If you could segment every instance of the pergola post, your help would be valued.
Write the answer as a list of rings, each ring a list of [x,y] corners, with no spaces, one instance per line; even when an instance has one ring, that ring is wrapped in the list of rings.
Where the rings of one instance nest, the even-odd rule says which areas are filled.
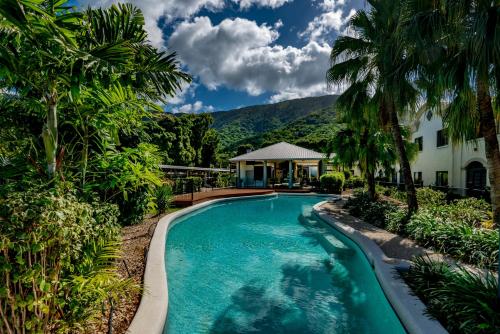
[[[238,161],[237,164],[237,170],[236,187],[239,188],[240,188],[241,184],[240,186],[240,181],[241,165],[241,161]]]
[[[267,181],[268,177],[267,172],[267,160],[265,160],[263,164],[263,184],[264,188],[267,188]]]
[[[292,189],[293,187],[293,167],[292,160],[289,160],[289,172],[288,179],[289,177],[288,183],[289,189]]]

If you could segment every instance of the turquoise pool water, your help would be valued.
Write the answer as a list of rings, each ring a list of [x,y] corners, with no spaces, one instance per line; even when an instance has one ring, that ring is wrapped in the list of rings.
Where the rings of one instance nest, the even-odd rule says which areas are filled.
[[[165,334],[212,333],[353,333],[357,334],[370,333],[391,334],[406,333],[386,298],[364,254],[353,242],[311,215],[313,205],[325,199],[321,197],[281,195],[277,197],[239,200],[212,205],[182,218],[171,229],[167,237],[166,257],[169,297],[169,306]]]

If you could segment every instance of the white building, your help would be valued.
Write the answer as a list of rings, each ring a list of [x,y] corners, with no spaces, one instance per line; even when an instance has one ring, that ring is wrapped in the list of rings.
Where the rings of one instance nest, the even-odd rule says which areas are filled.
[[[441,117],[428,111],[418,113],[415,121],[411,122],[412,139],[419,147],[418,156],[410,163],[415,182],[428,186],[447,187],[463,195],[467,193],[484,190],[489,184],[484,142],[483,138],[472,140],[459,144],[453,144],[448,138],[443,130],[443,123]],[[398,178],[402,183],[401,174]]]

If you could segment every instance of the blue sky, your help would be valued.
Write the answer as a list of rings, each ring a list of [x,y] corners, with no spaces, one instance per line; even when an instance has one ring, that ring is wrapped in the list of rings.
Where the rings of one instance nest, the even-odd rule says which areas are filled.
[[[165,110],[175,112],[201,112],[226,110],[250,105],[274,102],[295,98],[336,93],[337,88],[327,89],[324,78],[328,65],[328,56],[332,43],[338,35],[348,33],[346,24],[355,11],[365,6],[364,0],[130,0],[143,10],[150,39],[155,46],[172,51],[176,51],[184,69],[193,76],[193,83],[182,91],[165,106]],[[78,0],[79,5],[108,6],[117,0]]]

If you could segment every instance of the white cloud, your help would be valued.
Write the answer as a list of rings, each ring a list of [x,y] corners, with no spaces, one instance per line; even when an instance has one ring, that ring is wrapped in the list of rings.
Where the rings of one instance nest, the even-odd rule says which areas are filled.
[[[345,27],[352,16],[355,15],[356,11],[355,9],[351,9],[349,13],[345,17],[343,9],[337,9],[337,10],[324,13],[314,18],[313,21],[309,22],[308,26],[305,31],[299,33],[299,37],[307,38],[311,40],[323,41],[333,32],[339,33]]]
[[[230,88],[246,92],[251,95],[259,95],[265,92],[275,92],[271,100],[276,101],[291,97],[299,97],[326,94],[325,74],[328,67],[330,48],[326,43],[311,41],[302,48],[298,48],[290,46],[273,45],[279,35],[278,31],[273,27],[264,24],[259,26],[255,22],[240,18],[223,20],[219,25],[213,25],[208,17],[198,17],[193,20],[180,23],[176,28],[169,41],[169,47],[177,52],[181,60],[188,68],[190,72],[198,76],[200,82],[210,89],[214,90],[223,85]]]
[[[338,7],[343,7],[341,6],[345,5],[345,0],[322,0],[319,5],[321,9],[322,9],[325,11],[330,11],[335,9]]]
[[[145,19],[145,26],[150,40],[153,45],[157,47],[162,47],[164,43],[162,31],[162,27],[158,26],[159,20],[164,17],[168,23],[176,19],[187,19],[192,17],[203,9],[217,11],[222,9],[231,1],[238,4],[241,9],[247,9],[253,5],[264,7],[278,8],[287,2],[294,0],[127,0],[126,2],[130,3],[142,9]],[[79,0],[81,5],[85,6],[102,7],[107,7],[114,3],[124,2],[121,0]]]
[[[201,101],[197,101],[191,104],[185,104],[179,107],[176,107],[172,109],[173,114],[174,113],[197,113],[208,112],[212,112],[214,111],[214,107],[210,105],[206,106]]]
[[[276,8],[283,6],[285,3],[293,1],[294,0],[231,0],[234,2],[238,4],[239,4],[240,8],[243,9],[247,9],[254,5],[261,7],[265,7]]]

